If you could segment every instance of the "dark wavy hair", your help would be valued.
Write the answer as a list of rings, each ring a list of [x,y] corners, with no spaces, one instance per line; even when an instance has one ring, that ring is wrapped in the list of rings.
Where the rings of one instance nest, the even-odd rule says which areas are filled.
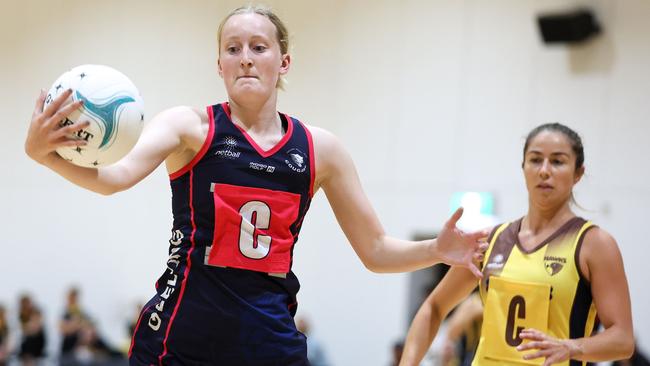
[[[525,161],[525,155],[529,146],[530,141],[543,131],[559,132],[566,136],[570,142],[572,149],[576,156],[575,169],[578,170],[584,165],[584,150],[582,140],[578,133],[567,126],[560,123],[555,122],[553,123],[546,123],[538,126],[529,132],[526,138],[523,150],[524,159]]]

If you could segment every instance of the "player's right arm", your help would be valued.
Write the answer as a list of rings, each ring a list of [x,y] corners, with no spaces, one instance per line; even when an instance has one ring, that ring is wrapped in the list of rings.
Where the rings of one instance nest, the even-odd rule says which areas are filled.
[[[442,321],[453,308],[470,294],[473,289],[477,286],[477,282],[476,278],[469,269],[461,267],[453,266],[424,302],[419,309],[411,324],[410,328],[408,332],[400,364],[400,366],[416,366],[420,364],[437,333]]]
[[[201,117],[190,108],[180,107],[170,109],[160,113],[146,124],[138,141],[134,147],[123,159],[112,165],[99,168],[85,168],[74,165],[59,156],[55,151],[58,147],[84,145],[84,141],[78,141],[68,137],[72,133],[86,127],[88,123],[80,122],[64,127],[59,127],[59,122],[82,105],[79,101],[60,107],[72,92],[66,91],[43,110],[45,93],[41,92],[36,104],[25,145],[25,152],[35,161],[49,168],[74,184],[98,193],[107,195],[130,188],[144,178],[169,157],[173,165],[181,165],[175,161],[191,154],[187,154],[188,147],[185,142],[189,140],[194,141],[198,139],[188,138],[188,134],[201,133]]]

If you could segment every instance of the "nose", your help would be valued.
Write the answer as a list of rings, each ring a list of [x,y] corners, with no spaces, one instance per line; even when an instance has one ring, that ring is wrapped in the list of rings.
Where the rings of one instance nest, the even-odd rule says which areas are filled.
[[[253,64],[252,58],[249,55],[249,50],[246,48],[244,48],[242,52],[242,56],[240,62],[241,66],[244,67],[251,67]]]
[[[544,160],[539,170],[539,174],[541,178],[546,179],[549,177],[550,177],[550,163],[548,159],[544,159]]]

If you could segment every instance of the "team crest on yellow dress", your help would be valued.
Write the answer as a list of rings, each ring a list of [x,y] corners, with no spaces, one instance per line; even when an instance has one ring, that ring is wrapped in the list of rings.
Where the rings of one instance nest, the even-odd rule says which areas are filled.
[[[566,263],[566,258],[562,257],[550,256],[545,256],[544,258],[544,262],[545,268],[548,274],[552,276],[555,275],[560,272]]]

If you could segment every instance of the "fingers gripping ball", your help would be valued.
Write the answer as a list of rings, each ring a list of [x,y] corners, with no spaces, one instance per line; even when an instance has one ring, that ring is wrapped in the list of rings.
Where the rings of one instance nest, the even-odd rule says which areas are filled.
[[[57,79],[48,92],[45,103],[45,108],[61,93],[70,88],[74,91],[65,104],[80,100],[84,102],[82,106],[60,122],[60,127],[79,122],[90,121],[89,126],[74,133],[71,138],[86,140],[87,144],[83,146],[73,147],[61,147],[56,150],[61,157],[79,166],[94,167],[111,164],[122,158],[130,151],[137,141],[141,133],[144,121],[144,112],[143,101],[135,85],[124,75],[118,71],[107,66],[97,65],[80,65],[66,72]]]

